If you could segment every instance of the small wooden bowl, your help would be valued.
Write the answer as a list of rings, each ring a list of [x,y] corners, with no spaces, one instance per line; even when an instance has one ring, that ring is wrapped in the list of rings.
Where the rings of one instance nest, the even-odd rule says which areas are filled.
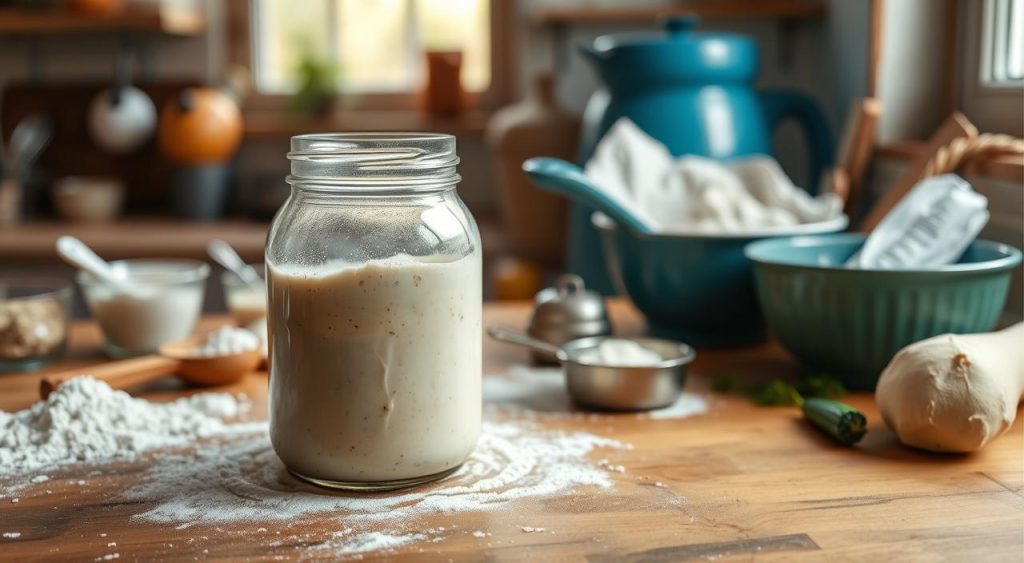
[[[196,385],[211,386],[232,383],[240,380],[246,375],[255,371],[264,358],[259,348],[237,353],[215,356],[199,356],[194,354],[195,349],[202,346],[208,335],[202,334],[185,339],[164,344],[158,350],[161,356],[177,360],[181,363],[177,374],[187,381]]]

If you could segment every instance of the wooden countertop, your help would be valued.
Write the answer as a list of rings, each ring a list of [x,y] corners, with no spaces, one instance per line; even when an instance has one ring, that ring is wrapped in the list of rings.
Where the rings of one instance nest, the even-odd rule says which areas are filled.
[[[677,561],[682,559],[1019,561],[1024,545],[1024,435],[1020,418],[1011,431],[974,456],[939,456],[903,448],[883,425],[870,394],[853,394],[847,400],[867,414],[871,431],[856,448],[840,448],[802,422],[794,408],[756,408],[743,398],[707,394],[709,378],[724,372],[766,377],[795,373],[794,361],[774,344],[738,350],[700,350],[687,388],[709,396],[709,413],[678,420],[652,420],[625,413],[540,422],[545,427],[589,432],[634,444],[634,449],[601,455],[626,468],[625,474],[612,473],[614,490],[580,490],[570,497],[525,502],[493,512],[437,514],[423,522],[424,527],[445,526],[490,532],[485,542],[463,532],[434,543],[413,543],[384,553],[364,553],[364,559],[441,560]],[[91,476],[84,467],[51,472],[50,482],[21,490],[18,504],[0,499],[0,532],[18,530],[22,536],[0,539],[0,558],[14,560],[65,558],[88,561],[116,552],[121,560],[214,558],[285,559],[331,557],[316,546],[337,527],[339,515],[307,522],[251,522],[243,526],[199,522],[190,527],[151,524],[131,519],[147,505],[114,501],[109,495],[136,482],[138,467]],[[0,375],[0,409],[22,408],[34,401],[39,374]],[[80,324],[73,329],[71,358],[55,369],[98,361],[98,330],[93,324]],[[485,340],[486,372],[499,373],[527,359],[525,351]],[[524,326],[527,304],[486,305],[484,322]],[[265,415],[266,375],[255,374],[229,389],[249,393],[260,416]],[[612,307],[612,318],[623,332],[636,333],[642,327],[637,313],[618,301]],[[172,398],[182,393],[165,386],[139,394],[156,399]],[[543,526],[552,533],[522,533],[522,525]],[[273,542],[281,529],[297,539]]]

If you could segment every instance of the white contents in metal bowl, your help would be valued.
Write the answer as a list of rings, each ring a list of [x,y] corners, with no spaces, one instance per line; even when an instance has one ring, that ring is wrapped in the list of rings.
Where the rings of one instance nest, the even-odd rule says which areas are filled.
[[[584,364],[617,367],[653,367],[658,365],[664,360],[658,352],[631,340],[610,338],[602,341],[598,346],[581,351],[577,357],[577,361]]]
[[[241,353],[259,348],[262,340],[254,333],[247,329],[228,326],[223,326],[208,334],[203,344],[193,349],[192,353],[197,356],[218,356]]]

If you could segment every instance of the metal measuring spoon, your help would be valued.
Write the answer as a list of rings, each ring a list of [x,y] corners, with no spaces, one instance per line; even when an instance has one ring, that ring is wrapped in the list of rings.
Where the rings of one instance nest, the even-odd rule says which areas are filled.
[[[503,326],[490,326],[487,331],[489,335],[497,340],[526,347],[533,350],[554,355],[565,369],[567,390],[573,400],[583,406],[603,410],[632,411],[656,409],[670,405],[677,400],[685,384],[687,367],[696,356],[694,349],[684,343],[652,338],[617,338],[632,341],[659,354],[662,359],[658,364],[641,366],[612,366],[581,362],[581,356],[585,351],[598,347],[602,342],[614,338],[605,336],[588,337],[570,341],[560,347],[531,337],[521,332]]]

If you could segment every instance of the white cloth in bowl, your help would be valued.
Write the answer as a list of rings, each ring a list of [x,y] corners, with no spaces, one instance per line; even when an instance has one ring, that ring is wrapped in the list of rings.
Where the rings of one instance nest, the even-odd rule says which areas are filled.
[[[740,233],[830,220],[842,215],[842,202],[834,193],[813,197],[794,185],[775,160],[766,156],[748,157],[728,162],[690,155],[674,159],[665,146],[645,133],[628,118],[620,118],[598,144],[592,157],[585,167],[587,177],[627,209],[650,224],[660,233]]]

